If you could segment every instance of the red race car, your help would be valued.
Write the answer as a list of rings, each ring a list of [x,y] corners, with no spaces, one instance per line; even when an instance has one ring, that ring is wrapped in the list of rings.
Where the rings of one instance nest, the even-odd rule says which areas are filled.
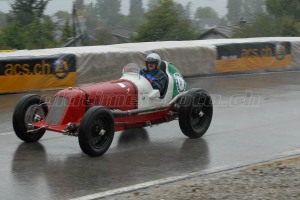
[[[149,81],[140,74],[141,70],[136,64],[132,63],[126,65],[123,69],[122,77],[120,79],[77,87],[73,87],[57,92],[49,110],[47,104],[41,96],[33,94],[26,95],[20,99],[15,108],[13,115],[13,127],[16,134],[20,139],[26,142],[36,142],[43,136],[46,130],[60,132],[65,135],[78,136],[79,144],[83,152],[91,156],[99,156],[105,153],[109,148],[112,142],[115,131],[121,131],[126,129],[144,127],[163,123],[178,119],[180,128],[183,134],[191,138],[198,138],[204,135],[208,129],[212,120],[213,110],[212,99],[208,92],[202,89],[189,89],[185,81],[179,71],[170,63],[163,61],[160,69],[167,74],[168,80],[162,95],[159,90],[153,89]]]

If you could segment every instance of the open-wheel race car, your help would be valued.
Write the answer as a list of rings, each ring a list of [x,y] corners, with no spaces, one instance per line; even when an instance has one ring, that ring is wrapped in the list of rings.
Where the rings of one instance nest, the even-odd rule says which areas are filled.
[[[212,120],[213,110],[212,99],[208,92],[202,89],[189,89],[185,81],[179,71],[170,63],[163,61],[160,68],[167,76],[168,80],[165,85],[163,93],[158,90],[152,88],[148,80],[141,75],[141,70],[136,64],[132,63],[126,65],[123,69],[122,77],[120,79],[77,87],[71,87],[57,92],[48,109],[48,104],[41,96],[34,94],[29,94],[22,97],[16,105],[13,115],[13,127],[16,135],[22,140],[26,142],[36,142],[43,136],[46,130],[59,132],[65,135],[78,136],[79,144],[83,152],[91,156],[99,156],[105,153],[109,148],[112,142],[115,131],[121,131],[126,129],[137,128],[155,125],[178,119],[180,128],[183,134],[191,138],[198,138],[204,135],[208,129]]]

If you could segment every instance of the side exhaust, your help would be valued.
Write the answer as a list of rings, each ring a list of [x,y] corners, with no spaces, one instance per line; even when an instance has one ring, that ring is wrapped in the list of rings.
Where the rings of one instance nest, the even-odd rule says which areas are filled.
[[[115,116],[130,116],[144,113],[158,111],[163,111],[168,109],[169,107],[174,105],[180,97],[181,98],[184,94],[185,96],[186,92],[178,94],[175,98],[174,96],[174,98],[171,102],[164,106],[159,107],[155,107],[140,109],[129,110],[125,111],[115,110],[111,110],[112,114]]]

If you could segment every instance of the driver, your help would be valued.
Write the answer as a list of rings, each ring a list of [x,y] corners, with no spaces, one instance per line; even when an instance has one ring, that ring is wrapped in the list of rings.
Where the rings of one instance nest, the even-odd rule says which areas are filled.
[[[153,89],[158,89],[160,92],[160,96],[162,96],[164,95],[164,91],[166,84],[167,80],[167,76],[163,71],[158,68],[159,67],[161,63],[161,59],[159,55],[155,53],[151,53],[146,57],[145,61],[146,67],[145,69],[142,69],[142,71],[141,75],[145,77],[150,83],[152,85]]]

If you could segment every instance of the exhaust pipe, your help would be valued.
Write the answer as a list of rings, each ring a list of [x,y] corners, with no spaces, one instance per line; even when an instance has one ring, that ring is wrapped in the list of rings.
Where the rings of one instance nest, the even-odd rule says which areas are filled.
[[[177,95],[172,101],[168,103],[168,105],[163,106],[159,107],[155,107],[139,109],[129,110],[126,111],[114,110],[111,111],[114,116],[130,116],[134,115],[139,114],[150,112],[157,111],[164,111],[168,109],[171,106],[175,104],[177,100],[187,93],[188,92],[184,92]]]

